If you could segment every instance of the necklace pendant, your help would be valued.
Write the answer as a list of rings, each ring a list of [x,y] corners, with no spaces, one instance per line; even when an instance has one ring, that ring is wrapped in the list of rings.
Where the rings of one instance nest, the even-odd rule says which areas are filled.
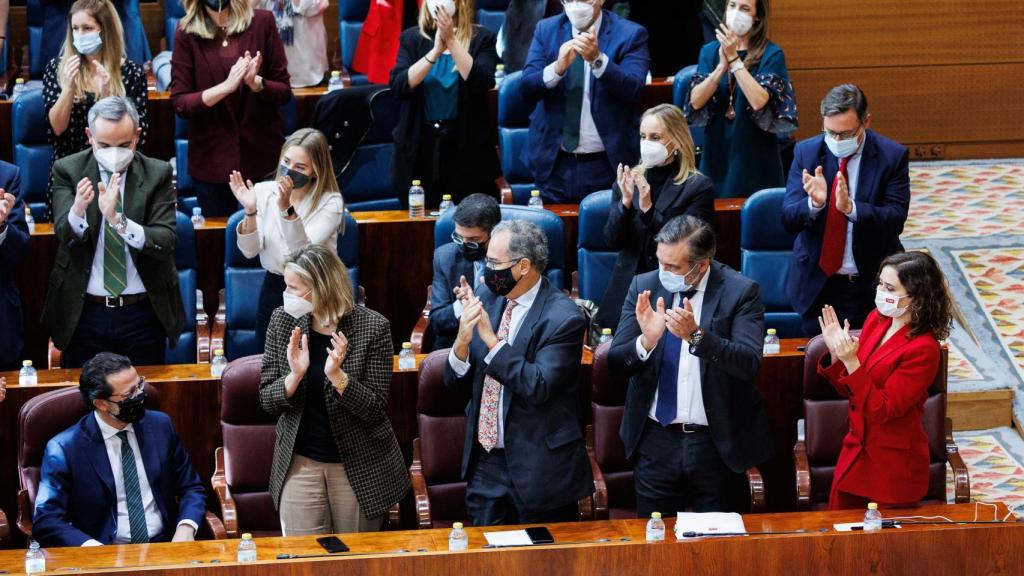
[[[730,103],[727,108],[727,109],[725,113],[725,118],[730,121],[734,119],[736,115],[735,109],[734,108],[732,104]]]
[[[222,42],[222,47],[228,47],[229,43],[227,39],[225,38]]]

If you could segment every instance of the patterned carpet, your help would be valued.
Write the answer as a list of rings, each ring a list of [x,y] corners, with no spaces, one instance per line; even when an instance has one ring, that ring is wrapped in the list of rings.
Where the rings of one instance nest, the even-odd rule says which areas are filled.
[[[970,476],[972,501],[994,502],[999,501],[1005,504],[1019,517],[1024,517],[1024,467],[1021,463],[1024,459],[1024,442],[1012,428],[999,428],[993,430],[958,433],[954,435],[959,451],[968,467]],[[951,472],[949,472],[947,499],[953,501]],[[988,512],[981,508],[980,515]]]

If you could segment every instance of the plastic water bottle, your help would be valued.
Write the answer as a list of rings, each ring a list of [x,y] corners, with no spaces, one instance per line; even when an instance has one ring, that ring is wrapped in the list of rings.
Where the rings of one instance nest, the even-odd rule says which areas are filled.
[[[455,205],[450,194],[444,194],[439,209],[439,213],[442,214],[448,210],[454,208]]]
[[[775,328],[769,328],[764,339],[763,352],[764,355],[780,353],[780,342]]]
[[[17,99],[20,95],[26,91],[25,80],[22,78],[17,78],[11,94],[11,100],[13,101]]]
[[[32,540],[30,547],[25,556],[25,573],[30,574],[41,573],[46,571],[46,560],[38,542]]]
[[[651,85],[653,82],[653,78],[652,74],[649,70],[648,72],[645,81],[647,85]]]
[[[528,206],[534,208],[543,209],[544,206],[543,201],[540,196],[540,191],[535,189],[531,191],[530,198],[528,202]]]
[[[412,185],[409,190],[409,218],[420,218],[424,216],[425,197],[425,193],[420,180],[413,180]]]
[[[197,206],[192,208],[192,215],[191,220],[194,228],[200,228],[205,226],[205,219],[202,213],[202,208]]]
[[[599,340],[599,344],[602,344],[606,342],[611,342],[613,338],[613,331],[609,328],[602,328],[601,335]]]
[[[652,512],[651,518],[647,524],[646,531],[646,541],[651,542],[657,542],[664,541],[665,537],[665,525],[660,512]]]
[[[502,84],[506,77],[504,64],[497,64],[495,70],[494,76],[496,89],[500,89]]]
[[[328,84],[328,92],[332,92],[336,90],[342,90],[344,86],[342,79],[340,75],[340,71],[335,70],[331,72],[331,75]]]
[[[35,233],[35,221],[31,213],[30,209],[26,204],[25,209],[25,219],[30,235]]]
[[[211,362],[211,377],[221,377],[228,364],[227,360],[222,349],[218,349],[214,351],[214,356]]]
[[[33,366],[33,362],[30,360],[24,360],[22,363],[22,367],[19,372],[19,386],[33,386],[38,384],[37,371]]]
[[[878,509],[878,505],[874,502],[870,502],[864,515],[863,530],[866,532],[880,531],[882,528],[882,515]]]
[[[468,549],[468,537],[461,522],[454,522],[449,535],[449,551],[463,551]]]
[[[250,533],[244,533],[237,549],[237,561],[240,563],[253,563],[257,561],[257,551],[255,542]]]
[[[410,342],[404,342],[402,345],[402,349],[399,355],[399,370],[416,370],[416,362],[415,355],[412,350],[412,346]]]

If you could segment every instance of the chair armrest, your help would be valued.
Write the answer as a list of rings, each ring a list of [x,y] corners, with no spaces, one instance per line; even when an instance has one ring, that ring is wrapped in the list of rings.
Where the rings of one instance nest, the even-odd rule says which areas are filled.
[[[418,355],[423,353],[423,346],[425,335],[429,325],[429,319],[431,308],[432,286],[427,286],[427,298],[420,316],[415,324],[410,337],[413,352]]]
[[[500,176],[495,180],[500,190],[500,204],[509,204],[509,205],[514,203],[511,185],[507,181],[504,176]]]
[[[428,529],[432,528],[431,512],[426,480],[422,472],[422,466],[420,452],[420,441],[418,437],[413,439],[413,459],[410,469],[411,482],[413,491],[417,522],[417,529]]]
[[[805,421],[801,418],[797,424],[797,441],[794,446],[793,451],[797,497],[798,510],[810,510],[811,506],[811,483],[809,465],[806,449],[804,429]]]
[[[19,530],[26,538],[31,539],[33,522],[34,504],[31,499],[27,490],[23,489],[17,493],[18,513],[16,521],[16,525]]]
[[[218,294],[219,298],[217,311],[213,323],[210,334],[210,347],[212,350],[219,349],[223,349],[225,345],[226,323],[226,314],[225,291],[222,287]]]
[[[765,494],[763,477],[757,467],[752,467],[746,471],[746,475],[749,486],[750,494],[750,513],[759,513],[765,511]]]
[[[358,295],[357,304],[362,306],[366,306],[366,294],[365,289],[362,285],[358,285]]]
[[[579,299],[578,271],[573,271],[571,275],[571,289],[569,297],[573,299]]]
[[[211,484],[221,506],[221,517],[223,521],[223,525],[227,538],[239,538],[239,532],[237,514],[237,508],[226,482],[223,447],[218,447],[215,451],[215,469],[211,479]]]
[[[210,511],[206,511],[204,515],[204,520],[205,524],[210,531],[214,540],[224,540],[229,539],[224,525],[219,518]]]
[[[52,339],[48,339],[48,369],[57,369],[61,368],[62,352],[55,347]]]
[[[593,520],[605,520],[609,519],[608,501],[608,493],[606,483],[595,456],[593,447],[594,441],[594,433],[593,424],[586,426],[586,448],[592,471],[595,489],[593,496]]]
[[[204,295],[202,290],[196,289],[196,308],[195,312],[196,330],[196,363],[206,364],[210,362],[212,357],[211,340],[211,328],[208,315],[205,311],[204,304]]]
[[[954,495],[956,503],[970,503],[970,485],[969,472],[959,452],[952,435],[952,422],[950,418],[945,418],[945,427],[946,457],[953,471],[954,485]]]
[[[11,546],[11,541],[10,526],[6,514],[0,509],[0,549],[5,549]]]

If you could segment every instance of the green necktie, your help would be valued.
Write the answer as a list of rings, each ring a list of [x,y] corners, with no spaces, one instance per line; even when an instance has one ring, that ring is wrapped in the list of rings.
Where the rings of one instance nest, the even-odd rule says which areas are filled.
[[[566,99],[565,116],[562,139],[564,149],[570,152],[574,151],[579,145],[581,116],[583,100],[584,84],[584,62],[581,56],[577,56],[572,63],[565,78]]]
[[[119,297],[127,287],[127,278],[125,242],[122,236],[116,232],[109,223],[104,222],[103,227],[104,239],[103,272],[103,281],[104,289],[113,297]],[[119,190],[116,211],[122,213],[122,202]]]
[[[142,499],[138,473],[136,465],[134,452],[127,438],[127,431],[123,430],[117,433],[121,441],[122,474],[131,535],[129,543],[149,543],[148,529]]]

